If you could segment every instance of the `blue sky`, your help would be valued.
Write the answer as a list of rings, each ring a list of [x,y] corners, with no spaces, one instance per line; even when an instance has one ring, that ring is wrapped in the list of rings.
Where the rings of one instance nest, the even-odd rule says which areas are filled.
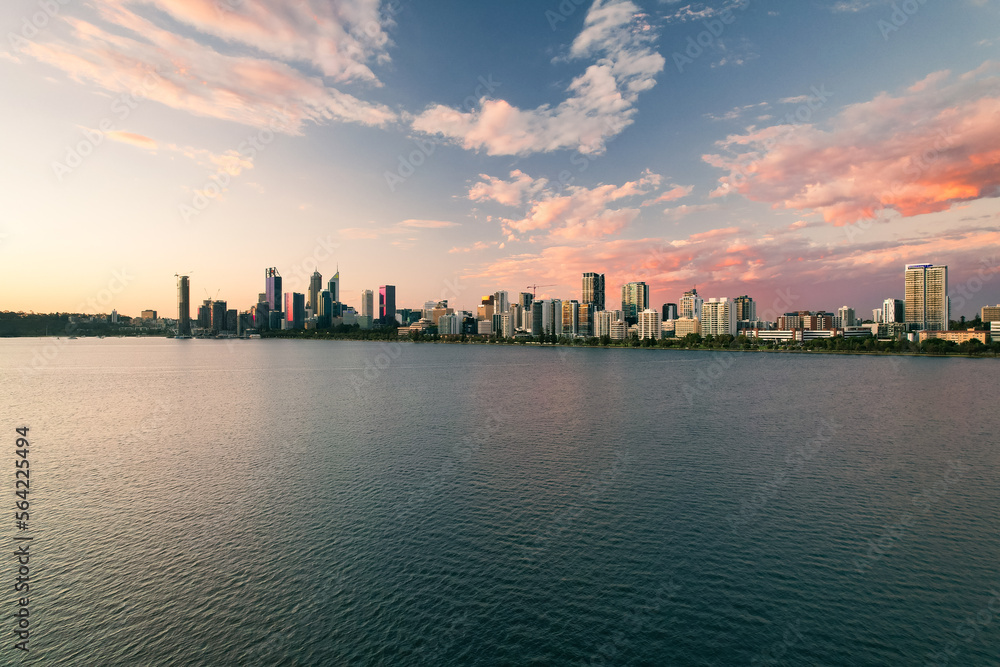
[[[345,302],[356,306],[360,290],[396,283],[401,307],[441,298],[470,309],[488,292],[545,283],[538,295],[578,299],[582,271],[606,272],[610,304],[624,281],[646,280],[657,306],[696,284],[705,297],[749,294],[765,305],[794,287],[793,309],[875,308],[885,297],[902,297],[902,265],[926,261],[949,264],[955,313],[972,316],[982,304],[1000,302],[1000,209],[996,197],[1000,180],[1000,2],[989,0],[924,1],[838,0],[719,2],[537,2],[467,3],[289,0],[110,0],[14,1],[0,11],[7,38],[0,48],[0,70],[9,101],[0,111],[7,132],[0,170],[5,183],[0,221],[0,269],[17,289],[0,308],[15,310],[79,310],[122,274],[104,310],[174,312],[174,272],[190,272],[196,298],[217,294],[243,310],[256,301],[266,266],[279,267],[287,288],[304,292],[314,267],[328,278],[339,264]]]

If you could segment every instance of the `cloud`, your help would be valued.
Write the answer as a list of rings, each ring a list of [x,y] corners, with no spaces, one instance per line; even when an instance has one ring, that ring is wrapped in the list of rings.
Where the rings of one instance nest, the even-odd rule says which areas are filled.
[[[642,206],[649,206],[657,203],[674,201],[689,196],[695,187],[694,185],[682,186],[677,185],[663,193],[654,199],[643,202]]]
[[[839,226],[870,217],[882,208],[891,209],[906,217],[946,210],[955,203],[1000,195],[1000,134],[997,130],[997,119],[1000,115],[1000,66],[989,61],[976,70],[957,77],[948,72],[935,72],[897,94],[881,93],[872,100],[846,106],[824,126],[812,124],[779,125],[728,136],[716,144],[726,153],[703,155],[704,161],[726,172],[712,196],[738,193],[751,200],[770,203],[772,207],[821,213],[825,221]]]
[[[595,0],[586,16],[583,29],[569,49],[568,60],[591,58],[596,61],[570,83],[567,89],[568,97],[556,106],[544,105],[524,111],[504,100],[481,99],[479,110],[464,111],[441,105],[432,106],[414,119],[412,125],[415,130],[429,134],[439,134],[469,150],[484,150],[490,155],[524,155],[570,148],[584,154],[599,154],[604,152],[607,140],[617,135],[631,124],[639,94],[655,86],[655,76],[664,68],[664,58],[650,47],[659,36],[633,3],[627,0]]]
[[[408,228],[431,229],[436,229],[461,226],[459,223],[448,221],[432,220],[408,219],[398,223],[399,226]]]
[[[304,122],[338,121],[383,126],[394,121],[397,115],[385,106],[372,104],[327,86],[320,77],[306,75],[284,61],[253,55],[224,54],[207,44],[166,29],[130,10],[128,0],[120,3],[98,0],[95,6],[99,17],[110,29],[69,15],[55,19],[66,23],[72,35],[67,39],[59,38],[60,31],[47,31],[47,39],[24,44],[23,53],[61,70],[80,83],[91,84],[115,94],[129,94],[139,99],[149,99],[189,113],[289,133],[300,133]],[[252,53],[279,51],[288,59],[307,58],[303,49],[312,49],[308,59],[335,79],[373,81],[356,62],[353,66],[336,53],[328,53],[316,33],[322,27],[305,29],[299,43],[285,50],[251,26],[254,21],[266,23],[269,16],[257,0],[242,0],[238,7],[249,14],[227,14],[215,21],[210,13],[223,11],[204,0],[159,0],[153,4],[182,20],[188,20],[206,31],[253,46]],[[320,10],[319,24],[329,32],[333,15],[346,12],[351,2],[338,9]],[[272,17],[282,36],[290,33],[292,23]],[[307,4],[286,11],[288,16],[298,16]],[[361,59],[377,47],[358,47]]]
[[[670,219],[678,220],[691,214],[696,213],[715,210],[719,208],[718,204],[710,203],[712,204],[686,205],[681,205],[676,207],[664,209],[664,214]]]
[[[144,149],[153,150],[157,149],[157,142],[149,137],[140,134],[124,131],[110,131],[105,134],[107,138],[114,141],[131,145]],[[95,129],[91,132],[97,132]]]
[[[639,179],[621,185],[601,184],[591,188],[571,186],[563,194],[546,187],[544,179],[535,180],[519,171],[511,172],[512,181],[505,182],[483,175],[487,180],[473,185],[469,191],[469,198],[478,201],[492,201],[510,207],[520,204],[521,199],[510,194],[512,188],[536,194],[533,198],[525,202],[528,208],[523,218],[500,218],[504,233],[509,236],[544,231],[551,239],[586,241],[620,232],[639,215],[639,209],[631,207],[612,208],[612,204],[624,199],[649,193],[661,183],[661,176],[646,170]]]
[[[852,306],[860,310],[901,292],[903,265],[929,258],[955,268],[954,281],[962,280],[961,271],[971,275],[983,265],[983,248],[1000,248],[1000,230],[989,226],[865,243],[818,243],[795,231],[784,230],[779,234],[738,227],[718,228],[680,238],[613,239],[599,244],[550,246],[536,253],[519,253],[477,266],[475,273],[467,277],[514,284],[527,274],[538,282],[558,284],[552,293],[578,289],[580,273],[599,267],[605,273],[609,297],[615,293],[616,286],[632,280],[645,280],[654,292],[651,302],[672,301],[693,285],[707,297],[748,294],[757,300],[759,313],[770,309],[776,294],[794,294],[793,303],[782,302],[779,309],[835,309],[849,299]],[[1000,278],[1000,268],[995,253],[989,271]]]
[[[428,229],[432,230],[457,227],[461,224],[449,221],[422,219],[406,219],[389,226],[381,227],[369,227],[363,228],[353,227],[340,229],[339,233],[344,237],[350,239],[376,239],[386,236],[405,234],[412,235],[415,230]],[[417,239],[407,237],[406,241],[411,242]]]

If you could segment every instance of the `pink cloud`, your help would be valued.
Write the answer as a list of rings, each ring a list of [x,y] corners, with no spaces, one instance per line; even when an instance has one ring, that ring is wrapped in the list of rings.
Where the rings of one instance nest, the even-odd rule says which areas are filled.
[[[511,172],[511,181],[505,181],[482,174],[483,180],[470,187],[469,198],[479,201],[492,201],[508,207],[526,203],[529,209],[521,219],[499,218],[507,236],[537,231],[547,231],[550,238],[566,241],[596,239],[620,232],[638,216],[640,209],[631,207],[613,208],[613,203],[632,197],[647,194],[661,182],[661,176],[647,170],[639,179],[621,185],[603,184],[590,188],[575,186],[567,188],[565,194],[556,193],[541,179],[536,180],[520,171]],[[533,195],[531,199],[524,203],[525,194]]]
[[[166,30],[119,4],[101,2],[97,6],[101,18],[114,26],[114,30],[106,30],[94,24],[68,16],[61,18],[71,27],[72,39],[61,40],[50,31],[47,41],[33,41],[22,48],[25,54],[64,71],[76,81],[95,85],[116,94],[126,94],[137,99],[148,99],[197,115],[233,121],[256,127],[298,134],[304,121],[321,123],[332,120],[380,126],[393,122],[397,115],[387,107],[369,103],[325,85],[321,78],[304,75],[286,63],[271,59],[221,54],[209,46]],[[171,3],[176,10],[181,4]]]
[[[694,188],[694,184],[687,186],[674,186],[674,187],[655,198],[643,203],[643,206],[649,206],[657,203],[674,201],[686,197],[690,195]]]
[[[157,142],[149,137],[140,134],[124,131],[110,131],[106,133],[107,138],[117,142],[123,143],[149,150],[155,150],[157,147]]]
[[[727,153],[702,156],[705,161],[727,172],[712,196],[738,193],[752,200],[770,203],[773,207],[821,213],[825,221],[840,226],[870,217],[882,209],[891,209],[906,217],[946,210],[956,203],[1000,194],[1000,82],[997,63],[990,63],[957,78],[946,72],[936,72],[894,96],[883,92],[871,101],[846,106],[824,127],[810,124],[776,126],[730,136],[717,143]]]

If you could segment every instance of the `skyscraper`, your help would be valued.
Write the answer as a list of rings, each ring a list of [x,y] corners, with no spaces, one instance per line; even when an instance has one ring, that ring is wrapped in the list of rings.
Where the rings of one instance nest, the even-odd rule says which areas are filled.
[[[737,321],[756,321],[756,313],[755,304],[752,298],[746,295],[734,298],[735,316]]]
[[[179,276],[177,283],[178,313],[177,336],[190,336],[191,332],[190,319],[190,291],[189,276]]]
[[[703,303],[701,310],[701,334],[705,336],[711,335],[716,336],[727,334],[735,336],[737,332],[735,307],[734,302],[727,298],[712,298]]]
[[[396,311],[395,292],[395,286],[391,285],[384,285],[379,287],[379,318],[383,325],[391,324],[395,322]]]
[[[315,270],[311,277],[309,287],[309,296],[308,307],[311,308],[314,314],[318,314],[320,310],[319,303],[319,296],[322,289],[322,277],[318,270]]]
[[[949,325],[949,308],[947,278],[947,266],[940,266],[929,264],[908,264],[905,269],[905,320],[908,325],[912,325],[919,329],[930,330],[947,330]]]
[[[663,321],[674,320],[678,318],[678,308],[676,303],[665,303],[662,307],[661,315]]]
[[[339,284],[340,280],[339,273],[339,265],[336,272],[329,281],[327,289],[330,291],[332,300],[334,302],[340,302],[340,297]]]
[[[228,330],[226,319],[227,313],[227,305],[226,301],[220,301],[216,300],[211,302],[211,328],[213,333],[223,332]]]
[[[282,310],[282,279],[276,268],[272,267],[265,270],[265,288],[266,300],[269,306],[270,310],[276,312]]]
[[[680,318],[691,319],[700,319],[701,315],[703,300],[698,294],[695,287],[682,295],[679,306],[679,314]]]
[[[374,296],[372,290],[363,290],[361,293],[361,316],[366,317],[373,317],[374,309]]]
[[[604,310],[605,306],[605,275],[591,272],[583,273],[581,302],[585,304],[592,304],[594,311]]]
[[[649,291],[646,282],[631,282],[622,286],[622,310],[625,316],[625,321],[629,324],[635,324],[638,320],[638,314],[649,308]]]
[[[305,315],[305,295],[301,293],[285,293],[285,298],[284,317],[285,323],[284,328],[289,329],[299,329],[304,327]]]
[[[638,337],[641,339],[649,339],[658,340],[662,338],[662,325],[661,314],[655,310],[647,309],[639,313],[638,318]]]
[[[579,332],[579,308],[580,304],[575,300],[562,302],[561,323],[561,335],[570,336],[576,336]]]

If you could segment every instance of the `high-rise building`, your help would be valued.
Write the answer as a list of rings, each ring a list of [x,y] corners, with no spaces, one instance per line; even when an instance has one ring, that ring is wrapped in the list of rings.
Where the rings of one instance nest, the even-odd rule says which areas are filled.
[[[623,311],[618,310],[612,311],[595,311],[593,318],[593,332],[594,337],[610,336],[612,331],[612,327],[615,322],[621,322],[623,332],[625,328]]]
[[[881,318],[875,321],[882,323],[901,323],[905,322],[905,307],[903,299],[889,298],[884,300],[881,310]]]
[[[905,322],[919,329],[932,330],[947,330],[949,326],[949,307],[947,277],[947,267],[929,264],[907,264],[905,270]]]
[[[510,307],[508,291],[498,291],[493,294],[494,313],[506,313]]]
[[[340,283],[339,271],[339,267],[338,265],[336,272],[328,282],[327,290],[331,292],[331,298],[333,302],[339,302],[340,298],[339,281]]]
[[[182,336],[188,336],[191,334],[190,317],[190,289],[189,276],[179,276],[177,283],[178,315],[177,330],[177,335]]]
[[[319,306],[319,296],[322,289],[322,277],[318,270],[315,270],[310,279],[308,294],[309,299],[307,303],[307,307],[312,309],[314,314],[318,314],[320,309]]]
[[[735,303],[727,298],[712,298],[702,304],[700,323],[701,333],[704,337],[710,335],[717,336],[727,334],[735,336],[737,332]]]
[[[625,321],[629,324],[633,324],[637,323],[639,313],[649,308],[649,290],[646,282],[631,282],[622,286],[622,310],[625,316]]]
[[[238,333],[238,322],[239,314],[237,309],[227,309],[226,314],[225,327],[225,331],[232,333]]]
[[[678,318],[678,308],[676,303],[665,303],[662,307],[661,317],[663,321],[674,320]]]
[[[395,289],[395,285],[384,285],[379,287],[379,319],[383,325],[390,325],[396,321],[396,310]]]
[[[532,293],[524,292],[520,292],[518,300],[518,304],[522,309],[526,310],[530,310],[534,299]]]
[[[299,329],[304,327],[305,319],[305,295],[301,293],[285,293],[285,298],[284,317],[285,323],[284,328],[289,329]]]
[[[212,299],[206,299],[198,309],[197,322],[198,327],[204,330],[211,330],[212,314]]]
[[[738,322],[743,321],[748,322],[756,320],[756,311],[754,299],[746,295],[735,297],[733,301],[735,310],[735,317]]]
[[[373,317],[374,311],[374,294],[372,290],[362,290],[361,295],[361,317]]]
[[[839,328],[843,328],[855,326],[856,320],[855,310],[847,306],[843,306],[838,309],[835,325]]]
[[[492,322],[493,315],[496,311],[495,303],[496,295],[494,294],[482,296],[481,303],[477,308],[477,319],[484,321],[488,321]]]
[[[580,303],[575,300],[562,302],[561,323],[561,335],[568,336],[576,336],[579,331],[579,311]]]
[[[454,314],[447,314],[439,317],[437,323],[438,333],[442,335],[456,335],[461,333],[461,317]]]
[[[265,270],[265,292],[267,302],[271,311],[277,312],[282,310],[282,279],[276,268],[272,267]]]
[[[701,319],[703,299],[698,294],[695,287],[682,295],[679,306],[679,318],[692,319]]]
[[[584,304],[591,304],[594,311],[601,311],[605,309],[605,275],[591,272],[583,273],[581,303]]]
[[[994,306],[983,306],[981,309],[981,313],[980,317],[983,323],[1000,322],[1000,305]]]
[[[226,318],[227,316],[227,302],[215,300],[211,302],[211,328],[213,333],[217,333],[228,330]]]
[[[649,339],[658,340],[662,338],[662,320],[661,313],[652,309],[648,309],[639,313],[637,325],[638,327],[638,334],[640,339]]]
[[[258,303],[254,311],[253,326],[259,330],[265,330],[269,329],[270,321],[269,317],[270,313],[270,308],[265,299],[261,299]]]
[[[590,337],[594,336],[593,329],[593,325],[594,305],[590,303],[580,303],[578,313],[578,334],[581,336]]]

